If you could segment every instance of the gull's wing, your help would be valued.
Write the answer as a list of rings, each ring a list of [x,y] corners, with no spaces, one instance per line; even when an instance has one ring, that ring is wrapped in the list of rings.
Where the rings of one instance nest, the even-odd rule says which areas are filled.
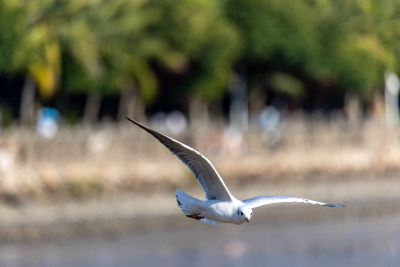
[[[218,199],[223,201],[232,200],[232,196],[228,190],[224,182],[209,160],[198,152],[192,148],[169,137],[147,127],[127,117],[124,117],[152,135],[184,163],[190,169],[205,192],[207,199]]]
[[[250,198],[243,201],[246,205],[252,208],[254,208],[265,205],[277,203],[292,202],[297,202],[311,204],[320,205],[330,207],[346,207],[342,205],[335,205],[327,203],[320,202],[308,199],[286,196],[260,196],[258,197]]]

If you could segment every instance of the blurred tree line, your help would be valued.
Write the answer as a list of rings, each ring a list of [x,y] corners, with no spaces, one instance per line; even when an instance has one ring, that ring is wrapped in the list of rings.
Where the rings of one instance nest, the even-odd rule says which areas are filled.
[[[251,106],[264,105],[276,98],[283,99],[290,107],[309,110],[328,110],[343,106],[347,95],[355,96],[368,103],[383,86],[383,77],[386,70],[399,72],[400,16],[400,0],[357,0],[345,1],[323,0],[226,0],[216,1],[194,0],[90,0],[86,1],[76,0],[65,1],[55,0],[0,0],[0,109],[4,121],[18,117],[25,123],[33,122],[37,106],[47,105],[56,107],[67,120],[97,121],[101,113],[116,119],[133,114],[137,117],[145,111],[145,107],[149,110],[178,108],[186,112],[201,112],[209,108],[223,106],[234,76],[245,77]]]

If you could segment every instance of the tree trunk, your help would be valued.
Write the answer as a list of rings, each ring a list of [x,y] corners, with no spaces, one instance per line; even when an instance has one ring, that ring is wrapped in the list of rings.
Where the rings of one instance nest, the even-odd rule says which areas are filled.
[[[385,107],[386,119],[386,123],[388,127],[397,127],[399,124],[400,119],[399,118],[399,106],[398,99],[399,95],[400,81],[398,77],[395,73],[390,72],[385,75]]]
[[[35,115],[35,84],[31,77],[26,77],[22,92],[20,110],[20,119],[22,124],[27,125],[32,124],[34,123]]]
[[[99,110],[100,110],[101,100],[101,98],[99,94],[97,93],[92,93],[88,95],[87,100],[85,107],[83,119],[84,124],[85,123],[93,123],[97,122]]]
[[[137,91],[133,82],[129,83],[127,83],[121,93],[118,111],[118,116],[117,120],[120,120],[126,116],[135,118],[136,120],[143,121],[145,118],[145,107],[143,103],[138,96]]]
[[[239,130],[248,130],[248,115],[249,117],[248,107],[247,88],[246,81],[243,75],[233,74],[231,78],[229,87],[230,93],[230,109],[229,114],[230,126]]]
[[[358,127],[360,123],[361,117],[361,104],[360,97],[356,95],[349,93],[347,93],[345,97],[345,112],[347,119],[347,121],[350,127]]]
[[[199,98],[197,97],[191,97],[189,101],[189,118],[191,127],[196,128],[200,128],[205,129],[207,125],[208,126],[210,121],[210,117],[207,103]],[[200,126],[202,127],[197,127]]]
[[[385,103],[384,98],[381,92],[377,90],[373,95],[372,102],[372,106],[370,112],[371,118],[375,121],[379,123],[384,122],[385,120]]]

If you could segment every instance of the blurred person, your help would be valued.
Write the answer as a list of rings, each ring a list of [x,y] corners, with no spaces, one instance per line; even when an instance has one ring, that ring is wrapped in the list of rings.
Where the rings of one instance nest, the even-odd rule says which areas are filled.
[[[43,137],[48,139],[53,138],[56,134],[58,130],[59,118],[60,117],[58,112],[56,109],[48,107],[44,107],[39,111],[37,125],[37,131],[39,135]]]
[[[259,121],[262,128],[264,132],[264,140],[268,147],[273,147],[278,144],[281,138],[280,123],[281,125],[281,114],[278,109],[273,106],[266,106],[261,112],[259,116]]]
[[[165,125],[166,117],[167,117],[166,113],[160,111],[158,112],[157,112],[153,115],[152,115],[150,119],[150,123],[151,127],[160,131],[165,131],[166,129],[166,123]]]
[[[236,157],[238,157],[244,154],[246,146],[245,147],[245,142],[241,131],[236,129],[236,128],[231,127],[224,131],[223,138],[224,150],[225,154]]]
[[[215,156],[221,156],[223,153],[223,140],[220,132],[215,130],[212,130],[208,132],[205,138],[205,143],[207,154],[209,154]]]
[[[0,144],[0,173],[4,173],[11,169],[12,166],[14,161],[10,150],[9,149],[5,144]]]
[[[166,117],[165,123],[167,128],[171,133],[175,135],[179,135],[183,133],[186,130],[187,126],[187,120],[183,113],[177,110],[175,110],[168,114]]]
[[[386,118],[386,122],[387,126],[391,127],[396,126],[399,124],[399,107],[398,98],[400,85],[400,81],[398,76],[394,73],[392,72],[389,72],[385,73],[385,104]]]

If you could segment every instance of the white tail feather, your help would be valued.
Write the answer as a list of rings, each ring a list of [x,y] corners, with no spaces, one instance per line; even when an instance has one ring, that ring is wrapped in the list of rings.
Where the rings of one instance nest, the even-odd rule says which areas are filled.
[[[178,205],[182,210],[186,216],[195,219],[199,220],[204,218],[204,216],[201,216],[201,211],[202,201],[198,199],[193,197],[186,193],[180,190],[176,190],[175,194]]]

